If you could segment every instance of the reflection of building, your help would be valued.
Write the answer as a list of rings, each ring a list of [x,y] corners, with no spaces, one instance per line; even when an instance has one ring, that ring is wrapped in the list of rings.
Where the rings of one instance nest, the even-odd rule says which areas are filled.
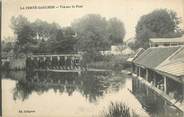
[[[184,61],[184,47],[182,46],[174,46],[172,47],[162,47],[150,48],[146,50],[141,54],[131,59],[132,63],[132,71],[134,76],[136,76],[149,87],[155,91],[164,98],[172,103],[178,108],[184,112]]]
[[[139,101],[144,109],[149,113],[151,117],[183,117],[183,113],[175,107],[171,106],[169,102],[163,98],[162,98],[158,95],[154,94],[156,93],[151,90],[153,89],[151,89],[145,85],[144,84],[143,82],[136,78],[133,78],[132,81],[132,92]]]
[[[151,38],[149,41],[149,43],[150,47],[154,47],[167,46],[173,46],[184,45],[184,37],[181,37],[177,38]]]

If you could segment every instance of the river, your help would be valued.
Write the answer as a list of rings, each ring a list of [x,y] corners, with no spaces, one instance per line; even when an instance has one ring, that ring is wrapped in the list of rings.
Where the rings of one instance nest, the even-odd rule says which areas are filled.
[[[167,110],[155,109],[154,107],[160,103],[159,101],[154,98],[154,101],[150,101],[149,106],[143,102],[148,101],[145,97],[144,89],[141,89],[139,85],[132,80],[131,76],[126,75],[121,73],[107,72],[102,73],[98,72],[87,72],[82,74],[74,73],[63,73],[43,72],[25,73],[23,70],[18,72],[10,72],[2,74],[2,90],[3,117],[67,117],[99,117],[103,116],[104,112],[108,110],[109,105],[113,102],[121,102],[125,104],[137,115],[141,117],[158,116],[160,115],[165,116],[165,115],[169,116],[174,114],[168,114],[167,111],[176,112],[176,109],[171,107],[171,109]],[[166,107],[170,107],[167,103],[165,103]],[[158,107],[162,108],[162,104]],[[147,94],[146,96],[150,98]],[[155,106],[153,103],[156,103]]]

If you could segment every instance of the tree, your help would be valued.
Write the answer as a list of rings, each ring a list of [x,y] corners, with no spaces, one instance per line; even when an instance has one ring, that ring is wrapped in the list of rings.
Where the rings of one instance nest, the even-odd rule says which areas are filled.
[[[76,40],[74,36],[75,34],[75,32],[70,28],[72,27],[65,27],[67,28],[60,29],[57,31],[56,38],[52,40],[50,40],[49,49],[50,47],[50,52],[61,53],[75,53],[75,45],[77,40]]]
[[[34,47],[32,46],[36,43],[33,38],[35,37],[35,34],[31,26],[31,23],[27,20],[28,19],[22,16],[17,16],[19,17],[12,17],[11,21],[12,23],[12,30],[13,28],[15,35],[16,33],[17,38],[16,40],[14,49],[15,55],[18,55],[18,53],[22,53],[26,54],[30,53],[33,49]]]
[[[74,21],[71,26],[72,26],[73,30],[76,32],[78,41],[77,40],[76,48],[77,46],[77,50],[81,51],[86,52],[86,59],[88,58],[92,59],[88,61],[98,60],[100,56],[101,57],[102,57],[100,51],[110,50],[111,45],[118,44],[122,43],[125,33],[125,31],[123,23],[119,20],[115,18],[113,18],[108,21],[103,17],[97,14],[89,14],[79,19]]]
[[[19,33],[21,30],[22,32],[22,28],[26,25],[30,24],[30,23],[27,19],[27,18],[21,15],[20,15],[16,17],[13,16],[11,19],[11,27],[14,31],[15,34]]]
[[[64,35],[64,40],[62,41],[63,51],[68,52],[69,52],[72,53],[70,52],[75,53],[76,51],[76,47],[75,46],[77,41],[75,32],[74,31],[71,27],[65,27],[64,29],[63,27]]]
[[[148,14],[141,17],[137,24],[136,29],[136,46],[139,47],[148,48],[149,46],[148,42],[149,38],[155,38],[172,37],[176,37],[181,36],[181,30],[179,27],[180,22],[180,18],[177,16],[176,12],[170,10],[164,9],[158,9],[160,10],[156,10]]]
[[[33,25],[31,25],[34,31],[34,32],[36,35],[34,38],[37,42],[36,46],[35,44],[36,50],[35,48],[34,53],[45,53],[52,52],[53,49],[51,48],[55,47],[55,44],[57,44],[55,40],[57,35],[57,31],[61,29],[61,27],[56,23],[49,23],[45,21],[43,21],[39,19],[36,20],[36,21],[31,24]]]
[[[39,19],[36,20],[36,21],[32,23],[32,27],[35,33],[36,33],[36,37],[35,38],[39,40],[46,40],[55,38],[56,34],[58,29],[60,29],[60,26],[56,23],[51,23],[51,24],[45,21],[43,21]]]
[[[11,22],[12,23],[11,27],[16,35],[16,42],[14,47],[14,51],[16,55],[19,53],[27,54],[32,53],[47,53],[50,48],[48,48],[49,42],[51,42],[56,38],[56,34],[58,30],[60,27],[58,24],[54,23],[48,23],[44,21],[37,19],[37,20],[33,22],[29,22],[26,17],[20,15],[16,17],[12,17]]]
[[[109,48],[110,44],[108,40],[108,35],[106,29],[107,22],[105,18],[104,18],[99,15],[94,14],[90,14],[85,16],[80,19],[77,20],[72,23],[72,27],[77,34],[78,43],[77,44],[78,49],[82,51],[88,51],[86,52],[95,51],[101,51],[105,50]]]
[[[124,25],[121,21],[116,18],[112,18],[108,21],[107,30],[109,35],[109,39],[111,43],[111,45],[122,44],[123,42],[123,41],[125,34],[125,30]]]

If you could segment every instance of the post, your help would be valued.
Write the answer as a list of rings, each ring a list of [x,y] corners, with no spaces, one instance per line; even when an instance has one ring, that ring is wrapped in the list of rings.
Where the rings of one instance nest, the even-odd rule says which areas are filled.
[[[131,73],[133,73],[133,63],[131,63]]]
[[[138,76],[140,77],[141,75],[141,68],[139,67],[138,66],[139,74]]]
[[[167,93],[167,79],[165,75],[164,78],[164,92]]]
[[[149,74],[148,69],[146,69],[146,79],[148,82],[148,76]]]
[[[137,78],[139,75],[139,68],[140,67],[136,66],[136,72]]]
[[[135,67],[134,69],[134,65],[135,64],[131,63],[132,69],[132,74],[134,73]]]
[[[152,77],[153,75],[153,84],[156,88],[156,75],[154,71]]]

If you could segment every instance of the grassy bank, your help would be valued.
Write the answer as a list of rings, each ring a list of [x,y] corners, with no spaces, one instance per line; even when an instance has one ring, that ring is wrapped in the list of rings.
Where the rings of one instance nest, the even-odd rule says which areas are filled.
[[[127,60],[128,56],[118,55],[110,55],[108,56],[104,56],[103,60],[99,61],[92,62],[88,63],[88,67],[90,68],[103,69],[109,69],[117,71],[119,71],[123,69],[128,69],[130,67],[126,60]]]

